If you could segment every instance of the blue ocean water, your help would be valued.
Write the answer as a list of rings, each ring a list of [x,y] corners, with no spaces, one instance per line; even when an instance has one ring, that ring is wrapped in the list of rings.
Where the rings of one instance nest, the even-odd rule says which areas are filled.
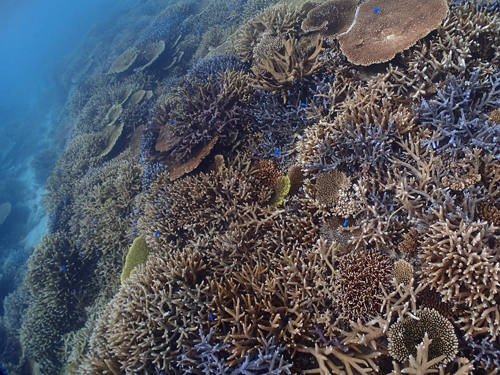
[[[60,127],[59,117],[67,97],[67,92],[60,87],[60,66],[64,57],[77,47],[91,26],[108,17],[120,8],[127,5],[127,1],[107,0],[91,1],[35,0],[13,1],[0,1],[0,205],[10,204],[10,212],[0,225],[0,302],[22,279],[26,260],[35,244],[46,231],[46,220],[43,205],[43,187],[64,144],[64,136],[57,132]]]

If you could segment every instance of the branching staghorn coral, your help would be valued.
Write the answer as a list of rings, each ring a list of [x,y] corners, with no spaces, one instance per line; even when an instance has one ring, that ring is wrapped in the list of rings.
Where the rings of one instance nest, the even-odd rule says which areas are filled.
[[[461,4],[457,2],[451,6],[447,17],[437,29],[436,33],[432,33],[418,42],[414,47],[401,53],[401,59],[406,69],[390,68],[396,82],[400,83],[411,96],[418,98],[426,96],[436,91],[436,84],[444,80],[447,75],[452,75],[460,79],[469,79],[473,71],[479,71],[480,81],[484,80],[487,76],[499,71],[491,68],[498,67],[498,50],[500,35],[499,29],[500,20],[497,12],[493,9],[489,9],[485,2],[465,2]]]
[[[425,144],[440,152],[445,151],[453,156],[457,156],[464,148],[473,146],[484,150],[495,155],[499,154],[500,150],[496,141],[500,134],[500,125],[488,123],[487,113],[496,108],[500,105],[500,73],[493,74],[486,77],[482,77],[479,70],[475,70],[470,77],[458,78],[449,74],[444,82],[444,88],[437,91],[436,97],[428,101],[423,100],[421,106],[416,109],[422,124],[427,126],[436,134]]]
[[[459,320],[465,334],[469,336],[488,332],[494,340],[499,334],[498,323],[499,310],[497,305],[499,300],[497,284],[500,277],[500,269],[497,263],[499,257],[498,248],[500,237],[495,232],[496,228],[479,221],[472,222],[462,221],[457,225],[450,223],[447,219],[434,223],[425,235],[422,244],[423,251],[421,257],[427,261],[423,264],[422,271],[423,282],[438,290],[442,294],[444,301],[449,300],[465,306],[464,314]]]
[[[288,38],[278,37],[283,39],[278,42],[279,47],[262,55],[257,61],[252,64],[252,69],[256,78],[250,77],[250,81],[254,88],[270,91],[274,93],[281,92],[284,102],[287,102],[286,90],[292,88],[294,82],[298,81],[315,73],[321,68],[322,62],[318,57],[322,49],[322,39],[318,38],[315,42],[315,46],[311,51],[307,46],[307,42],[300,43],[294,36]],[[315,41],[311,41],[312,45]]]
[[[258,61],[268,53],[272,51],[276,51],[281,48],[278,38],[283,35],[294,35],[299,31],[301,19],[304,15],[304,11],[294,6],[283,4],[279,4],[269,8],[248,21],[242,31],[238,36],[237,51],[246,61]]]
[[[284,360],[282,354],[283,348],[274,344],[274,338],[266,341],[262,349],[259,349],[258,354],[250,354],[246,356],[245,361],[233,369],[228,366],[224,357],[224,351],[228,346],[222,342],[213,343],[214,330],[212,327],[207,335],[200,334],[200,342],[196,343],[190,351],[195,353],[194,360],[187,357],[186,363],[182,365],[185,374],[196,374],[200,372],[209,375],[232,375],[243,374],[254,375],[261,374],[263,370],[268,374],[290,374],[291,365]]]
[[[183,85],[178,88],[178,93],[174,96],[170,96],[161,100],[155,111],[156,115],[152,125],[154,130],[159,133],[154,152],[151,157],[161,160],[167,160],[169,165],[169,171],[173,174],[176,167],[181,168],[183,163],[191,159],[195,159],[199,153],[207,155],[203,150],[212,141],[228,145],[235,141],[239,133],[238,128],[245,122],[246,110],[239,102],[237,94],[225,91],[225,80],[215,80],[209,79],[207,83],[186,81]],[[184,173],[175,173],[177,179]]]

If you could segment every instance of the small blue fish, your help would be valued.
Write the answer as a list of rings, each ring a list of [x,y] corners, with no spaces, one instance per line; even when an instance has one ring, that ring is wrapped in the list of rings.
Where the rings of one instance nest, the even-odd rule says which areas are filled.
[[[279,148],[277,148],[275,152],[275,157],[278,157],[279,152]]]
[[[213,321],[213,316],[211,312],[209,315],[210,322],[211,321]]]
[[[380,9],[378,7],[374,9],[374,14],[377,14],[378,13]]]
[[[58,169],[57,173],[61,173],[62,170],[60,169]]]
[[[120,53],[122,53],[126,51],[124,49],[120,49]]]
[[[345,228],[347,226],[348,222],[348,220],[346,219],[343,225]]]
[[[300,104],[304,107],[308,106],[304,103],[302,103]]]
[[[62,270],[65,271],[65,265],[62,265]]]
[[[170,124],[173,125],[174,123],[174,121],[170,121]]]
[[[154,236],[157,237],[158,237],[158,231],[155,231]]]

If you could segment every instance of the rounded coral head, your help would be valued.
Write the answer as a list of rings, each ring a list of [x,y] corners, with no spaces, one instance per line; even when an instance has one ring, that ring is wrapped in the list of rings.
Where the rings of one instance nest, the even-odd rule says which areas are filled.
[[[392,357],[402,363],[409,359],[410,355],[415,358],[417,355],[417,347],[424,339],[426,333],[431,341],[428,349],[428,360],[430,361],[443,355],[443,359],[438,364],[443,365],[453,361],[457,354],[458,350],[458,340],[453,326],[450,321],[433,309],[427,308],[423,308],[415,313],[415,318],[410,316],[399,322],[395,323],[390,327],[388,335],[388,350]]]

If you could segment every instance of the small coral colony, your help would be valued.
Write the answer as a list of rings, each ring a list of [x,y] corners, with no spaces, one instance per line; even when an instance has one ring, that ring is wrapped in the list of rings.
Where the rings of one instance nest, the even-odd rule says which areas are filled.
[[[48,182],[49,231],[31,255],[23,285],[6,298],[1,331],[2,365],[11,373],[79,374],[497,374],[500,359],[500,3],[435,0],[342,0],[278,2],[271,0],[185,0],[175,3],[142,0],[104,26],[95,26],[64,64],[59,76],[70,93],[61,125],[69,141]]]

